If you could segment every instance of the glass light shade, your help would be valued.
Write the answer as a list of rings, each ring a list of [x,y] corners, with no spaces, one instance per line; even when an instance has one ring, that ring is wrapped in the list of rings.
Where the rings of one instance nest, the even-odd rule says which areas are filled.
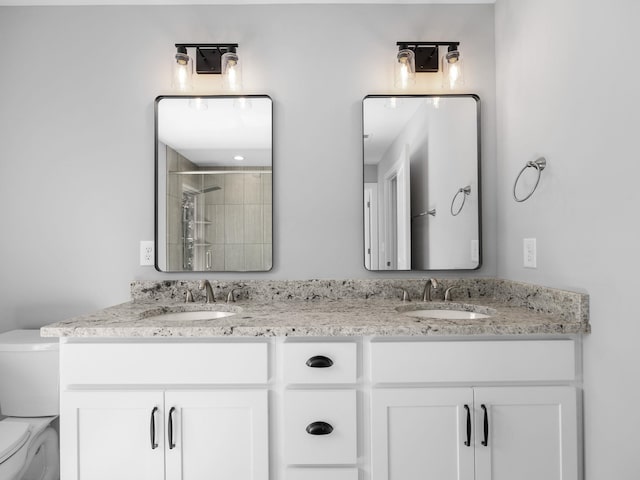
[[[193,62],[190,56],[185,53],[178,52],[173,59],[172,66],[172,88],[180,92],[185,92],[190,91],[193,87],[192,79],[193,75]]]
[[[454,50],[447,52],[442,61],[442,83],[443,87],[453,90],[464,84],[463,65],[463,61],[458,50]]]
[[[415,56],[413,51],[409,49],[403,49],[398,52],[394,70],[395,82],[395,87],[405,89],[410,85],[415,83]]]
[[[223,54],[221,60],[221,70],[224,88],[231,91],[238,91],[242,89],[242,76],[241,65],[239,61],[239,58],[236,52],[228,52]]]

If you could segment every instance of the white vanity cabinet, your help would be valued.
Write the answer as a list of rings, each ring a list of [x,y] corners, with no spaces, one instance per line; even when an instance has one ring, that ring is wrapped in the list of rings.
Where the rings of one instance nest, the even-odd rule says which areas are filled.
[[[331,341],[282,342],[279,349],[283,391],[282,420],[283,455],[286,466],[285,480],[311,480],[320,479],[343,480],[358,480],[358,427],[360,415],[357,402],[357,390],[358,344],[354,340],[345,342]]]
[[[223,480],[269,480],[268,426],[267,343],[240,344],[206,343],[178,344],[118,343],[74,344],[61,345],[62,386],[61,397],[61,478],[68,480],[205,480],[214,477]],[[156,356],[159,345],[163,351],[161,357]]]
[[[462,480],[579,480],[577,390],[572,384],[576,375],[574,342],[570,340],[548,341],[470,342],[391,342],[372,345],[372,377],[374,384],[371,396],[372,480],[409,480],[423,478]],[[399,378],[402,387],[394,385]],[[537,385],[522,385],[523,381]]]
[[[580,480],[579,392],[580,378],[579,339],[567,337],[533,339],[529,337],[438,337],[312,337],[148,339],[64,339],[61,343],[61,480],[423,480]]]

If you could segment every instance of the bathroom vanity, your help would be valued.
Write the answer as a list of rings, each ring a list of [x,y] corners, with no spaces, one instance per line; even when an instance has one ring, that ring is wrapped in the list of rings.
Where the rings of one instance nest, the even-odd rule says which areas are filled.
[[[137,282],[132,285],[132,302],[42,328],[43,336],[60,336],[62,478],[66,480],[120,479],[195,479],[214,478],[241,480],[406,480],[426,476],[441,479],[581,479],[581,336],[589,332],[587,295],[492,279],[455,280],[457,296],[450,302],[400,302],[398,288],[418,299],[424,280],[381,281],[219,282],[213,288],[219,294],[236,289],[237,303],[177,303],[195,282]],[[425,310],[450,312],[466,318],[431,318]],[[216,312],[217,319],[189,319],[190,312]],[[449,284],[444,279],[435,293],[438,299]],[[472,318],[482,311],[488,318]]]

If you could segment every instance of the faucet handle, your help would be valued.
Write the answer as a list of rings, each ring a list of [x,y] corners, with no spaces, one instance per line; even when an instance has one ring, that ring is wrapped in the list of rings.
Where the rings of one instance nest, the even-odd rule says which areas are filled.
[[[185,296],[185,303],[193,303],[194,301],[193,295],[191,291],[192,290],[187,289]]]
[[[238,289],[232,288],[229,292],[226,299],[226,303],[235,303],[236,301],[234,294],[234,293]]]
[[[410,302],[411,300],[409,293],[403,288],[399,288],[399,289],[401,292],[401,298],[402,302]]]
[[[452,299],[451,295],[451,291],[455,289],[456,289],[460,288],[456,286],[450,286],[445,290],[444,297],[444,301],[451,301]]]

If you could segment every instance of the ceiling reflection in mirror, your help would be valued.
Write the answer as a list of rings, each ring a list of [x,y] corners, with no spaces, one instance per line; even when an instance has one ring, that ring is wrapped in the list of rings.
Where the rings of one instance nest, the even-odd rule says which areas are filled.
[[[156,269],[166,272],[205,271],[269,271],[272,267],[272,102],[268,96],[257,95],[253,96],[160,96],[156,101]]]
[[[476,95],[445,95],[385,96],[371,95],[363,99],[364,204],[364,266],[370,270],[453,270],[478,269],[481,264],[481,234],[479,100]]]

